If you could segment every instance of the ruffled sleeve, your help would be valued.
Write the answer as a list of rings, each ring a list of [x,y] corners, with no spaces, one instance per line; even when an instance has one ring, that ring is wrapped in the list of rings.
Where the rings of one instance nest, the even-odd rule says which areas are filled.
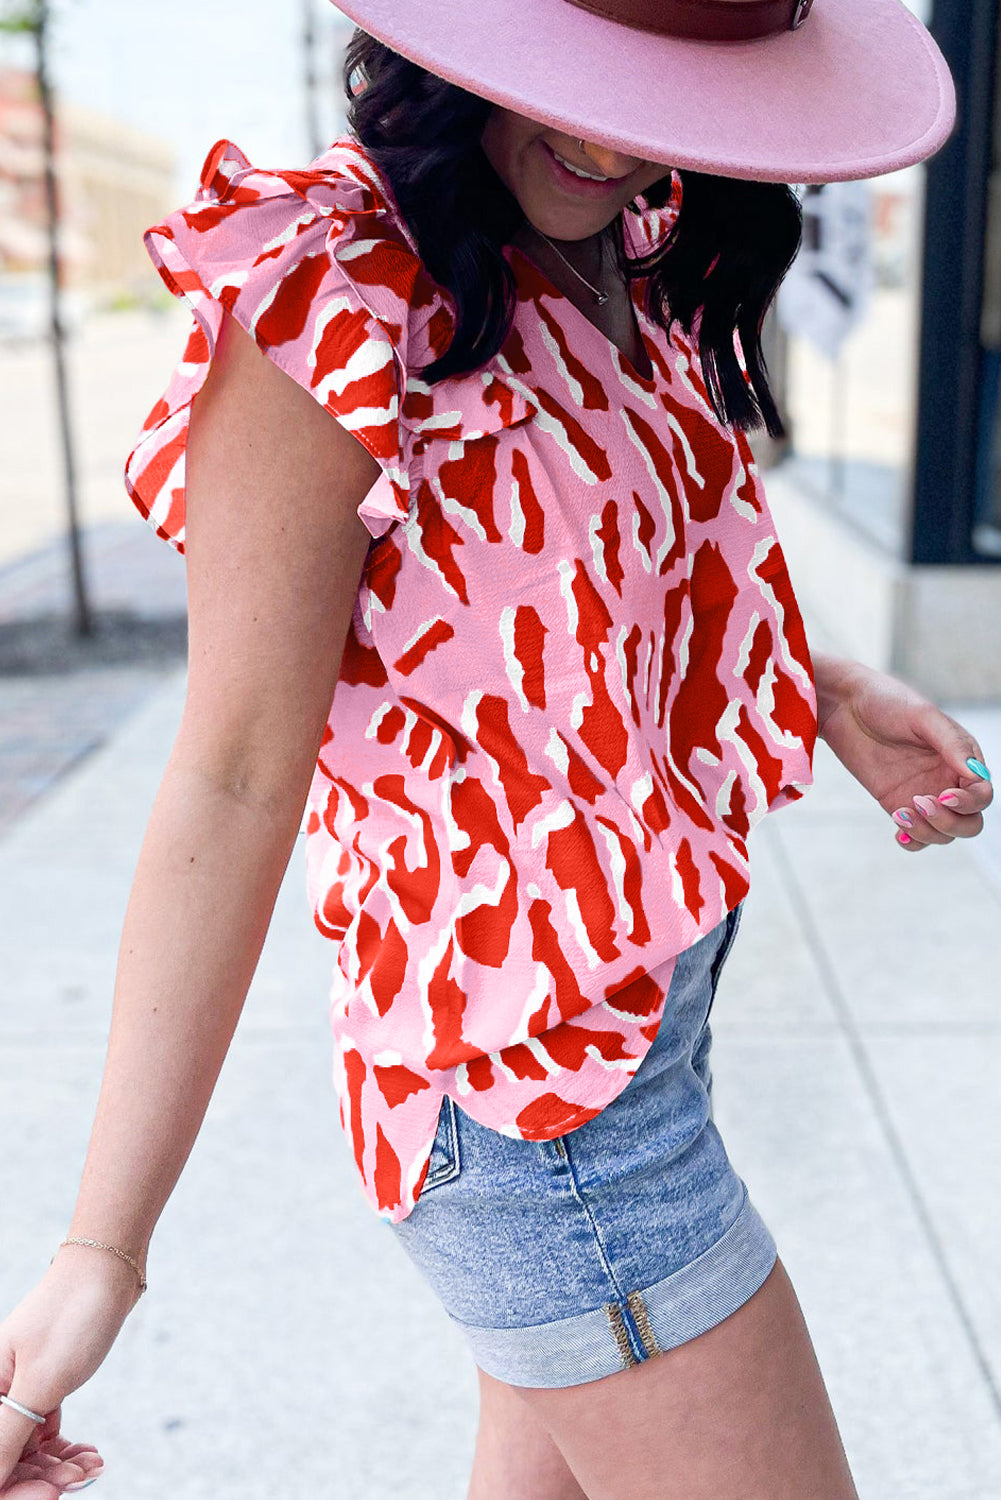
[[[229,311],[270,359],[305,389],[376,457],[383,472],[358,509],[370,533],[377,537],[408,515],[409,473],[402,438],[402,412],[409,371],[418,371],[447,347],[453,320],[443,292],[425,273],[412,240],[377,173],[355,142],[341,140],[303,172],[256,170],[233,142],[219,140],[206,157],[196,200],[145,233],[145,246],[166,287],[190,307],[194,318],[185,349],[163,397],[151,411],[125,466],[126,488],[137,507],[159,534],[183,554],[185,529],[185,457],[191,405],[211,366],[224,311]]]

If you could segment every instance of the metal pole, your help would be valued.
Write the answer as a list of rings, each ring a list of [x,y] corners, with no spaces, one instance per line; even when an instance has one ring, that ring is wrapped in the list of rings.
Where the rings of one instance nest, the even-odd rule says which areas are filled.
[[[61,268],[59,252],[60,209],[55,164],[54,104],[47,63],[49,0],[36,0],[36,25],[34,29],[37,60],[37,77],[43,120],[44,177],[49,248],[50,316],[51,341],[54,357],[68,515],[74,608],[74,629],[77,636],[86,637],[93,635],[94,625],[88,599],[81,544],[75,462],[61,311]]]
[[[776,304],[773,302],[764,321],[761,339],[763,355],[772,391],[786,434],[784,438],[774,439],[761,428],[754,435],[753,445],[761,467],[765,469],[775,466],[787,455],[794,443],[793,423],[789,412],[788,391],[789,339],[777,316]]]
[[[317,70],[316,66],[317,42],[313,0],[302,0],[305,99],[307,136],[312,160],[320,154],[322,147],[319,114]]]
[[[846,421],[847,387],[847,371],[845,354],[843,345],[832,363],[833,380],[831,413],[832,417],[831,446],[831,492],[842,502],[845,497]]]

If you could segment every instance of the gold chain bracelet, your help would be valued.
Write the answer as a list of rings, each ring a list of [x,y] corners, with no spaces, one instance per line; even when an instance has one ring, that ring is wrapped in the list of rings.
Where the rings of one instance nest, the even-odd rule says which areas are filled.
[[[147,1282],[144,1273],[136,1260],[121,1249],[92,1239],[76,1237],[66,1237],[60,1244],[59,1249],[62,1245],[77,1244],[108,1250],[131,1265],[137,1274],[140,1285],[140,1297],[147,1289]],[[56,1259],[54,1254],[52,1260]]]

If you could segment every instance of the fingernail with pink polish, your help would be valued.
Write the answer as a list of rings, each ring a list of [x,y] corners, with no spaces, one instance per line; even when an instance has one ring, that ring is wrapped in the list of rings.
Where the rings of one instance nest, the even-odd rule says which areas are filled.
[[[913,819],[909,812],[902,808],[895,811],[892,815],[895,820],[903,826],[908,828],[913,826]]]
[[[896,836],[896,841],[902,845],[908,845],[913,842],[911,836],[901,830]]]
[[[943,805],[953,805],[958,803],[959,799],[957,795],[947,792],[939,796],[938,802]]]
[[[912,800],[918,811],[925,817],[930,817],[934,812],[938,810],[937,805],[931,798],[923,796],[915,796]]]

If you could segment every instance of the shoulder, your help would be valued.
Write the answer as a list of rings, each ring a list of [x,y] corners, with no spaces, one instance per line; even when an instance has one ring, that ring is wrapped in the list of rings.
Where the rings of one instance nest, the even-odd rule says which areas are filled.
[[[404,364],[417,368],[439,356],[451,336],[452,316],[448,295],[427,274],[412,236],[394,200],[387,180],[357,140],[345,135],[304,168],[262,168],[252,164],[237,145],[225,138],[216,142],[206,156],[194,200],[145,233],[146,246],[165,281],[181,294],[205,292],[233,312],[264,348],[300,338],[306,325],[335,316],[338,298],[380,325]]]
[[[128,492],[161,535],[183,551],[185,530],[185,459],[192,403],[208,378],[226,312],[254,340],[261,351],[367,448],[384,470],[390,485],[375,487],[365,519],[375,535],[406,514],[407,475],[401,428],[402,407],[410,378],[440,356],[452,335],[452,312],[447,294],[430,279],[384,178],[356,140],[340,139],[304,169],[258,168],[231,140],[216,141],[204,161],[196,197],[145,232],[145,246],[164,284],[195,316],[188,342],[164,396],[151,411],[125,467]]]

